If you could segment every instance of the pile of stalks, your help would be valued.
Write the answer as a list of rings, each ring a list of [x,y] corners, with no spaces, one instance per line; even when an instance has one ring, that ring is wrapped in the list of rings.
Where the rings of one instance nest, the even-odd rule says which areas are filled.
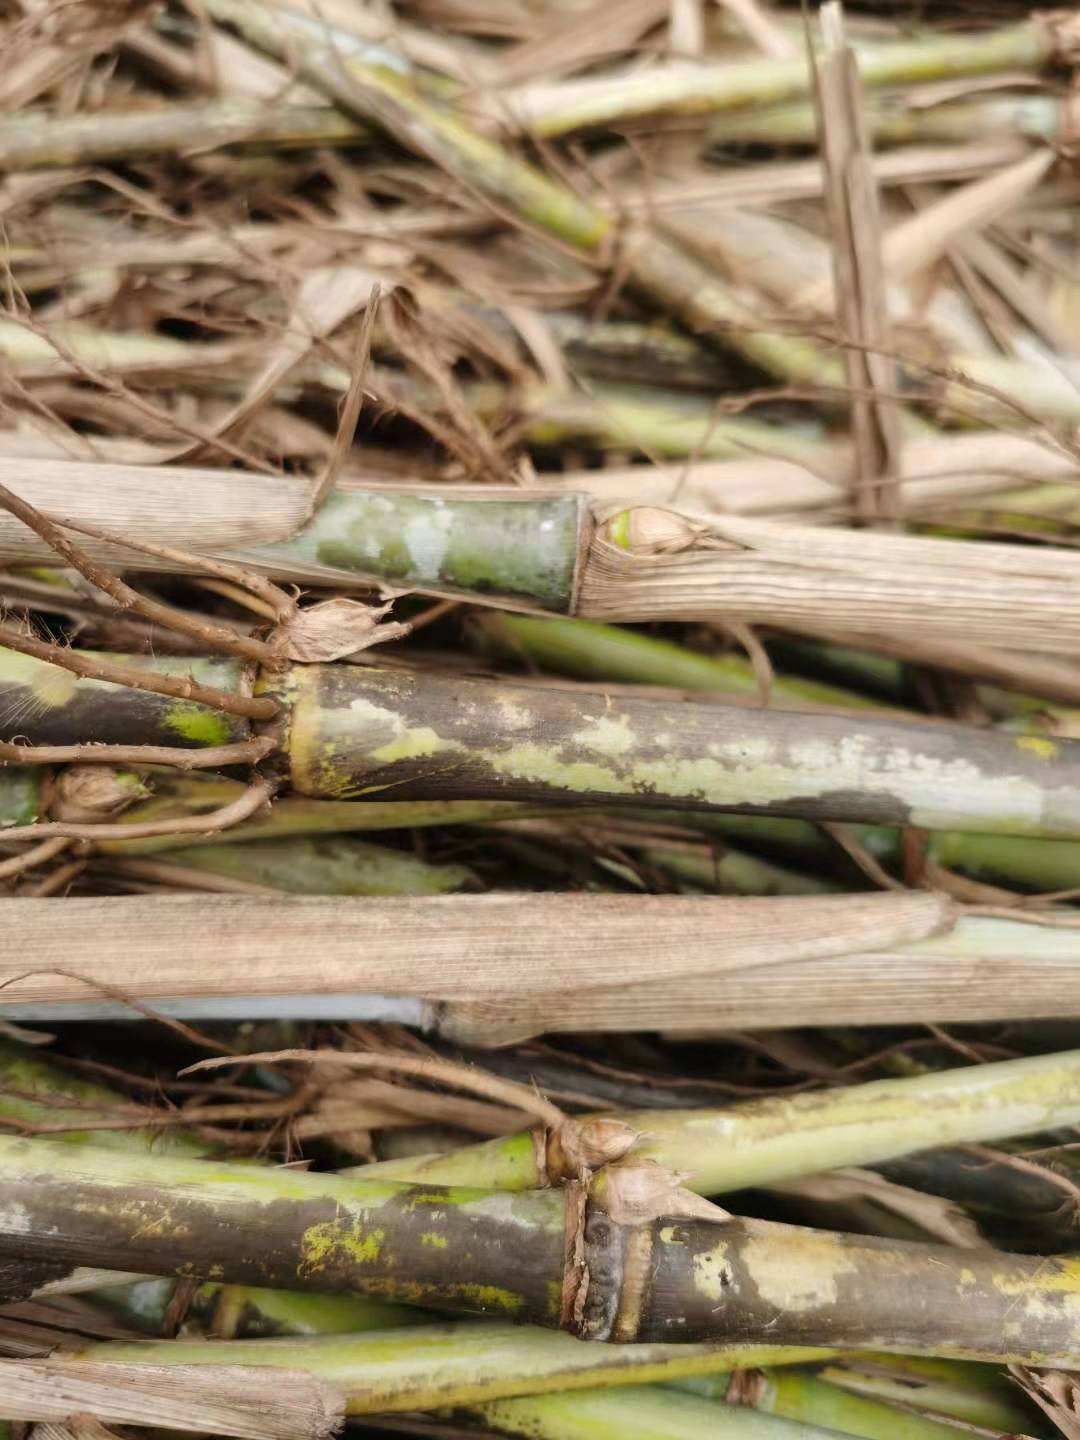
[[[319,1440],[334,1433],[549,1440],[897,1440],[1080,1435],[1080,178],[1080,10],[1011,3],[857,4],[730,0],[1,0],[0,56],[0,1440],[124,1440],[150,1434]]]

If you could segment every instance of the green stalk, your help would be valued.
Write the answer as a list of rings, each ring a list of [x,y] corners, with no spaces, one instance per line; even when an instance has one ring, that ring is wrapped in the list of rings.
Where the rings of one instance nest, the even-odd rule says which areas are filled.
[[[601,1129],[611,1117],[641,1134],[631,1154],[688,1174],[687,1186],[703,1194],[730,1192],[848,1166],[865,1166],[939,1146],[988,1142],[1009,1136],[1052,1130],[1080,1119],[1080,1050],[1053,1055],[999,1062],[784,1097],[769,1097],[718,1110],[642,1111],[598,1118]],[[384,1162],[364,1168],[365,1175],[393,1178],[404,1175],[438,1184],[481,1184],[511,1191],[551,1183],[569,1172],[566,1143],[554,1134],[541,1141],[518,1134],[420,1160]],[[570,1136],[575,1138],[588,1121],[570,1121]]]
[[[677,1388],[718,1401],[734,1396],[728,1403],[803,1424],[821,1427],[829,1433],[838,1432],[871,1440],[959,1440],[967,1432],[957,1426],[919,1414],[904,1411],[896,1405],[852,1393],[801,1371],[757,1371],[739,1375],[736,1386],[729,1377],[706,1377],[680,1382]]]
[[[686,690],[760,697],[761,686],[750,661],[741,655],[703,655],[683,646],[624,627],[574,619],[549,620],[495,612],[477,614],[472,621],[483,648],[503,657],[523,658],[545,670],[583,680],[664,686]],[[794,708],[818,706],[852,710],[875,709],[875,702],[852,690],[789,676],[776,676],[769,688],[770,701]]]
[[[1080,843],[1072,840],[1045,840],[1002,836],[970,831],[941,830],[928,832],[925,838],[925,858],[940,866],[986,882],[1037,892],[1065,891],[1080,886]],[[725,841],[779,855],[800,867],[833,866],[844,859],[835,842],[816,825],[800,820],[725,813],[670,812],[653,818],[723,837]],[[853,825],[848,832],[878,862],[895,873],[901,862],[901,831],[885,826]],[[643,819],[649,818],[648,812],[640,812]]]
[[[879,145],[950,143],[965,141],[977,133],[983,140],[995,135],[1020,136],[1054,143],[1062,128],[1062,102],[1051,95],[1004,95],[972,100],[953,100],[935,104],[918,104],[919,95],[901,94],[865,95],[864,112],[869,135]],[[819,138],[818,121],[812,103],[797,103],[723,113],[707,127],[708,143],[721,145],[749,143],[816,146]]]
[[[1017,1403],[1017,1391],[1007,1375],[994,1368],[945,1359],[872,1353],[852,1356],[819,1371],[819,1378],[850,1393],[908,1407],[946,1421],[953,1420],[993,1432],[1025,1432],[1032,1427],[1032,1414]]]
[[[842,886],[827,879],[790,870],[748,854],[726,848],[712,853],[682,850],[659,843],[639,846],[630,840],[623,840],[628,847],[634,849],[645,863],[663,869],[683,883],[708,893],[733,895],[790,896],[837,893]]]
[[[850,1347],[872,1338],[877,1348],[1070,1367],[1080,1366],[1080,1261],[877,1240],[740,1220],[689,1219],[661,1214],[643,1223],[616,1219],[617,1171],[601,1170],[589,1186],[511,1196],[499,1192],[374,1182],[203,1161],[130,1155],[0,1137],[0,1252],[39,1280],[41,1270],[87,1259],[118,1268],[314,1290],[357,1291],[439,1309],[486,1311],[569,1331],[586,1340],[762,1343]]]
[[[332,107],[266,103],[265,99],[230,99],[144,110],[64,114],[35,109],[0,121],[0,170],[12,172],[103,163],[149,156],[178,155],[235,145],[280,147],[354,144],[368,133]]]
[[[276,800],[273,806],[241,824],[206,837],[199,847],[282,840],[297,837],[462,825],[487,824],[551,813],[551,808],[504,801],[367,801],[359,805],[352,801],[314,800],[287,794]],[[126,821],[150,822],[213,811],[233,802],[243,791],[243,783],[218,776],[156,771],[152,776],[154,795],[124,812]],[[187,847],[187,836],[160,836],[137,840],[95,842],[97,852],[110,855],[142,854]]]
[[[427,863],[406,852],[345,838],[301,836],[249,844],[183,846],[169,855],[171,863],[197,871],[296,894],[321,895],[438,895],[477,885],[476,876],[464,865]]]
[[[830,1351],[747,1345],[713,1346],[647,1344],[630,1347],[598,1343],[586,1346],[559,1332],[502,1323],[460,1321],[371,1335],[231,1342],[170,1341],[156,1344],[96,1344],[78,1354],[87,1361],[118,1362],[139,1359],[147,1363],[231,1365],[302,1369],[333,1383],[344,1392],[347,1415],[408,1411],[467,1405],[502,1397],[578,1391],[617,1383],[644,1385],[659,1379],[732,1371],[746,1365],[797,1363],[829,1355]],[[319,1305],[334,1297],[318,1297]]]
[[[835,1440],[836,1430],[735,1406],[720,1406],[696,1396],[666,1393],[659,1387],[647,1390],[615,1388],[571,1396],[552,1395],[494,1402],[471,1408],[471,1414],[501,1433],[526,1436],[531,1440]],[[898,1428],[891,1433],[895,1440],[917,1440],[923,1433]],[[961,1432],[951,1427],[939,1440],[958,1440]]]
[[[762,108],[809,95],[814,74],[805,56],[794,59],[644,69],[603,79],[562,83],[545,103],[530,105],[528,91],[517,99],[517,110],[533,134],[549,138],[583,129],[623,123],[656,114],[701,116],[746,108]],[[1016,26],[983,33],[937,34],[911,41],[860,50],[857,59],[862,85],[867,89],[901,86],[1019,69],[1037,71],[1054,59],[1057,43],[1050,26],[1033,19]]]
[[[296,565],[309,574],[361,575],[404,588],[479,595],[556,611],[573,609],[579,552],[584,542],[585,511],[582,496],[488,500],[477,490],[462,495],[446,487],[440,495],[395,491],[333,490],[311,521],[288,539],[250,549],[241,546],[230,549],[230,557],[287,573]]]

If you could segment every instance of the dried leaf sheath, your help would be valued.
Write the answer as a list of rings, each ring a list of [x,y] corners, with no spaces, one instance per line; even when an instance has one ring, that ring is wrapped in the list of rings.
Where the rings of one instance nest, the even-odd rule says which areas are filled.
[[[342,1180],[322,1175],[116,1154],[0,1137],[0,1254],[14,1262],[72,1264],[91,1257],[114,1267],[319,1290],[351,1289],[443,1309],[493,1312],[571,1331],[589,1340],[731,1340],[745,1343],[863,1345],[972,1357],[1080,1365],[1080,1262],[876,1240],[749,1221],[722,1222],[666,1217],[635,1224],[617,1222],[578,1186],[521,1195]]]
[[[227,896],[66,898],[62,906],[31,898],[0,901],[0,933],[18,923],[21,948],[0,960],[0,1013],[15,1020],[131,1019],[135,1013],[108,988],[195,1019],[271,1017],[390,1020],[430,1029],[460,1043],[492,1046],[553,1031],[752,1029],[843,1023],[874,1024],[1054,1016],[1076,1007],[1080,993],[1080,930],[1066,926],[961,916],[941,896],[902,894],[757,899],[656,896],[498,894],[410,900]],[[146,966],[147,935],[153,935],[154,965]]]

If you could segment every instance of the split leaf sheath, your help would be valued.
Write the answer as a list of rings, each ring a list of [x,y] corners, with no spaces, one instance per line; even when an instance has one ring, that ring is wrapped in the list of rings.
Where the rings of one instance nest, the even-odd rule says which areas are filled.
[[[715,1222],[669,1217],[632,1225],[613,1220],[576,1181],[565,1189],[520,1194],[437,1188],[114,1153],[0,1136],[0,1255],[12,1265],[67,1267],[89,1259],[114,1268],[324,1291],[358,1291],[445,1310],[492,1312],[599,1340],[850,1345],[1068,1365],[1080,1365],[1080,1262],[843,1236],[753,1221]]]

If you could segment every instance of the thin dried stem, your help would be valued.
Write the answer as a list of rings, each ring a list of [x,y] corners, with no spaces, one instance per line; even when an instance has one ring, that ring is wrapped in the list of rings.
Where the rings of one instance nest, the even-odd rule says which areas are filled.
[[[29,850],[21,854],[0,862],[0,880],[7,880],[47,862],[66,850],[71,842],[69,837],[58,837],[44,840]],[[4,839],[15,838],[10,830],[0,831]],[[17,827],[23,830],[36,828],[35,827]]]
[[[0,767],[8,765],[54,765],[92,763],[119,765],[164,765],[186,771],[258,764],[277,748],[276,741],[267,735],[232,744],[195,749],[147,745],[115,745],[91,743],[71,745],[26,745],[0,741]]]
[[[130,611],[151,622],[186,635],[211,650],[233,655],[260,664],[274,663],[277,653],[264,642],[250,638],[143,596],[107,568],[73,544],[65,535],[61,527],[27,501],[0,483],[0,504],[44,540],[60,558],[98,589],[109,595],[122,611]]]
[[[432,1058],[400,1055],[391,1053],[363,1053],[328,1050],[287,1049],[251,1055],[241,1060],[226,1059],[202,1061],[179,1072],[185,1074],[241,1063],[273,1064],[288,1061],[298,1061],[359,1070],[384,1070],[410,1075],[467,1090],[487,1098],[510,1104],[549,1125],[561,1126],[566,1118],[564,1112],[528,1087],[474,1068]]]
[[[194,570],[241,587],[264,601],[272,611],[271,617],[280,620],[286,618],[296,606],[293,598],[267,578],[250,569],[175,547],[158,544],[86,522],[65,517],[60,523],[68,529],[167,561],[181,571]]]

